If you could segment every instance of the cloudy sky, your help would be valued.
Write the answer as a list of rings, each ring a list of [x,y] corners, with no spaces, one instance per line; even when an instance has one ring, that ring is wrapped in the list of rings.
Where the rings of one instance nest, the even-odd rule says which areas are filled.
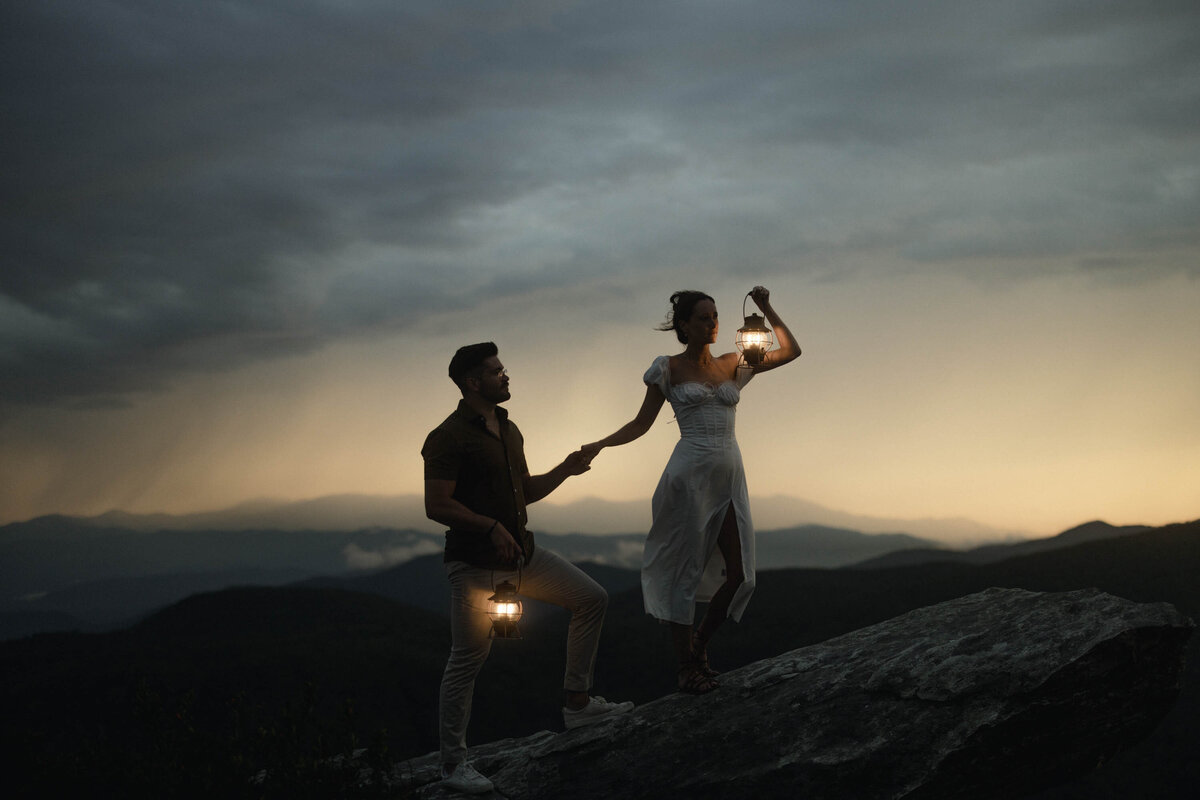
[[[747,290],[763,283],[806,351],[800,361],[750,384],[738,413],[753,495],[791,495],[853,513],[913,518],[958,516],[1045,536],[1086,520],[1157,524],[1200,517],[1200,6],[1192,0],[953,2],[580,2],[41,0],[0,10],[4,165],[0,227],[0,523],[53,512],[210,510],[256,497],[303,498],[346,492],[404,494],[421,492],[420,441],[457,401],[444,367],[457,344],[492,338],[512,375],[511,411],[525,432],[535,472],[631,418],[642,396],[641,374],[655,355],[679,349],[670,335],[656,332],[672,290],[700,287],[717,297],[729,349]],[[553,498],[648,498],[677,433],[666,411],[647,438],[603,456]]]

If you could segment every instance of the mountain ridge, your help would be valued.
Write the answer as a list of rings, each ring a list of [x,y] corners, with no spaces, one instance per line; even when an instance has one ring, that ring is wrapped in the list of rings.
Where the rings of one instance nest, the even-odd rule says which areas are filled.
[[[146,531],[184,529],[222,530],[268,528],[344,531],[374,527],[401,528],[438,532],[438,526],[425,518],[423,496],[415,494],[381,495],[345,493],[300,500],[253,499],[222,509],[185,513],[133,513],[115,509],[93,516],[50,515],[0,526],[0,540],[8,527],[49,519],[68,519],[91,525]],[[966,546],[1034,538],[1036,534],[994,527],[961,517],[908,519],[868,516],[831,509],[801,498],[784,495],[770,495],[753,499],[756,528],[773,529],[809,524],[857,530],[866,533],[903,533],[933,539],[950,546]],[[531,507],[531,528],[554,534],[580,533],[598,535],[647,531],[650,524],[650,499],[614,501],[591,496],[564,503],[545,500]]]
[[[147,613],[193,593],[242,584],[281,585],[308,578],[347,578],[383,570],[421,556],[442,553],[442,534],[408,529],[372,528],[350,531],[252,529],[246,530],[148,530],[113,527],[122,517],[107,516],[93,520],[51,516],[0,527],[0,640],[51,630],[105,630],[126,625]],[[757,532],[759,570],[799,567],[868,569],[929,561],[984,563],[1017,554],[1067,546],[1077,541],[1128,534],[1145,526],[1116,527],[1097,521],[1078,526],[1049,539],[988,546],[962,554],[939,547],[937,542],[899,533],[874,534],[816,524]],[[641,534],[588,535],[538,533],[539,542],[572,561],[638,569],[644,538]]]
[[[1151,526],[1141,525],[1115,526],[1100,520],[1095,520],[1073,527],[1053,537],[1006,544],[991,544],[965,550],[936,549],[915,547],[904,550],[899,550],[863,561],[852,566],[859,569],[877,569],[940,561],[973,564],[987,564],[1026,554],[1045,552],[1085,542],[1099,541],[1131,535],[1151,530]]]

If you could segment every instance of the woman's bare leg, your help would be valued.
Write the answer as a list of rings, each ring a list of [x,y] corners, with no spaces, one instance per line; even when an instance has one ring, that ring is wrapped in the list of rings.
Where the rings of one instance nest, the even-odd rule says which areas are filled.
[[[693,644],[694,656],[703,662],[707,659],[706,646],[711,637],[728,616],[729,608],[736,593],[745,580],[740,535],[732,503],[727,510],[718,539],[718,546],[726,564],[726,580],[714,595],[708,606],[705,616],[695,632]]]
[[[693,627],[690,625],[671,622],[670,626],[672,643],[678,661],[677,684],[680,691],[692,694],[703,694],[718,688],[717,682],[712,679],[697,660],[693,651]]]

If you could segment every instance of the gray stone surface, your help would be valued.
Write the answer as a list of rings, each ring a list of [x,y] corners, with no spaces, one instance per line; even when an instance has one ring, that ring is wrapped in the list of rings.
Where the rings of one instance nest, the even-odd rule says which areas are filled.
[[[473,762],[497,784],[493,796],[513,799],[719,798],[723,800],[791,798],[1016,798],[1077,775],[1151,732],[1178,694],[1185,645],[1193,624],[1167,604],[1138,604],[1093,590],[1049,594],[1010,589],[994,589],[918,610],[877,625],[725,673],[720,690],[704,696],[669,695],[608,722],[566,733],[545,733],[471,748]],[[433,754],[396,765],[392,779],[426,800],[455,796],[437,785],[437,755]]]

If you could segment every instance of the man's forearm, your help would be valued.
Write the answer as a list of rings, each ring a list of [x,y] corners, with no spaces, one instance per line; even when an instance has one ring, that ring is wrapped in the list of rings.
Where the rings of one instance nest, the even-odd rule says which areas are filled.
[[[562,484],[572,473],[565,462],[548,472],[537,476],[532,476],[528,479],[525,490],[525,499],[527,504],[531,504],[540,500],[547,496]]]

